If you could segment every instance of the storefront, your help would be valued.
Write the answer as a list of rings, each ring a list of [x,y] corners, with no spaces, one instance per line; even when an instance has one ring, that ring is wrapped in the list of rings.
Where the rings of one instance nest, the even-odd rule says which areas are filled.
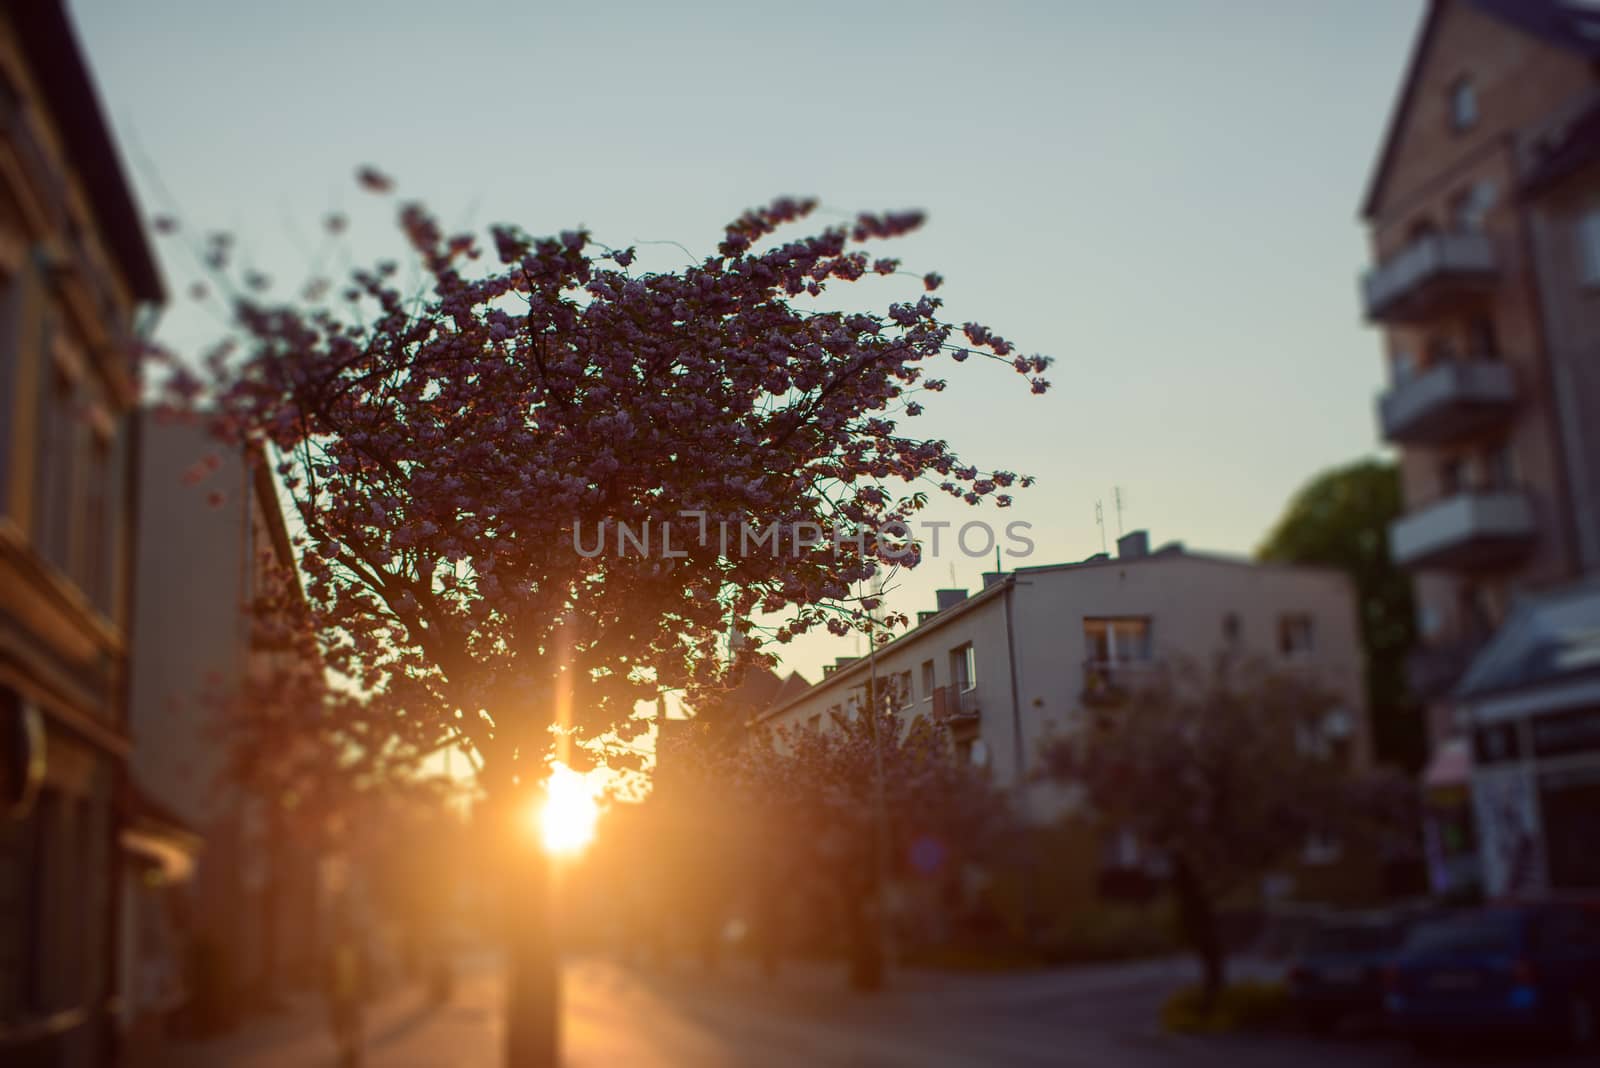
[[[1590,583],[1530,603],[1514,614],[1476,661],[1457,695],[1473,729],[1472,799],[1485,892],[1492,896],[1560,891],[1600,891],[1600,737],[1600,589]]]

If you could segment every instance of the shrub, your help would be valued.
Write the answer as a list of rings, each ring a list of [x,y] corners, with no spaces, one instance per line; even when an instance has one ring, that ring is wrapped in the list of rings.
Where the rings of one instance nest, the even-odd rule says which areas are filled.
[[[1064,964],[1127,960],[1170,954],[1179,948],[1171,907],[1164,900],[1145,906],[1100,903],[1079,912],[1045,936],[1042,951],[1050,964]]]
[[[1219,1034],[1268,1029],[1282,1022],[1287,1015],[1288,993],[1280,983],[1244,982],[1225,987],[1207,1012],[1202,987],[1197,984],[1184,987],[1171,996],[1163,1006],[1162,1023],[1164,1029],[1173,1032],[1207,1034]]]

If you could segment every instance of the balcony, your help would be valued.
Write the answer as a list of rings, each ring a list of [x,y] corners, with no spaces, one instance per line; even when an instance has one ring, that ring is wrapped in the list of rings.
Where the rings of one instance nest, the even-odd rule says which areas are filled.
[[[952,727],[976,726],[980,719],[980,711],[976,687],[958,691],[954,686],[941,686],[935,688],[933,694],[933,712],[936,717],[944,717]]]
[[[1514,561],[1530,548],[1537,534],[1532,506],[1524,491],[1509,489],[1461,491],[1394,521],[1389,528],[1391,557],[1398,566],[1420,570],[1466,570],[1498,566]]]
[[[1384,438],[1395,443],[1409,445],[1436,445],[1467,437],[1503,423],[1513,411],[1516,399],[1515,379],[1511,368],[1503,363],[1482,360],[1444,362],[1407,381],[1396,384],[1379,399],[1379,421]]]
[[[1368,271],[1362,280],[1365,313],[1369,320],[1387,322],[1412,322],[1433,317],[1460,300],[1475,298],[1491,286],[1498,276],[1498,265],[1493,243],[1487,235],[1476,232],[1424,234],[1388,260]]]
[[[947,698],[947,707],[953,725],[975,724],[979,721],[980,712],[976,688],[963,691],[951,690]]]
[[[1109,707],[1125,703],[1132,695],[1150,684],[1152,663],[1148,661],[1113,661],[1091,659],[1084,662],[1083,686],[1080,697],[1085,705],[1093,707]]]

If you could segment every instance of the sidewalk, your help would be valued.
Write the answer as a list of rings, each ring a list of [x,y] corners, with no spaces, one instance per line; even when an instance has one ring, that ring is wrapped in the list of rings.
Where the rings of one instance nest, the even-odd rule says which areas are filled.
[[[476,960],[460,968],[456,996],[445,1006],[430,1005],[423,984],[406,984],[368,1006],[365,1021],[367,1065],[388,1068],[433,1068],[450,1065],[494,1065],[502,1034],[499,1018],[499,971],[488,960]],[[235,1032],[210,1040],[177,1044],[163,1054],[160,1064],[175,1068],[336,1068],[336,1057],[324,1003],[318,995],[295,995],[283,1012],[252,1020]]]

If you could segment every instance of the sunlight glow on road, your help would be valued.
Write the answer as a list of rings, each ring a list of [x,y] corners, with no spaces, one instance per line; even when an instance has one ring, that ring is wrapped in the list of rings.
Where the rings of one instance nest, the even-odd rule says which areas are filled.
[[[553,855],[571,855],[581,852],[594,838],[599,809],[588,779],[560,763],[554,763],[546,786],[545,799],[536,812],[538,827],[544,850]]]

